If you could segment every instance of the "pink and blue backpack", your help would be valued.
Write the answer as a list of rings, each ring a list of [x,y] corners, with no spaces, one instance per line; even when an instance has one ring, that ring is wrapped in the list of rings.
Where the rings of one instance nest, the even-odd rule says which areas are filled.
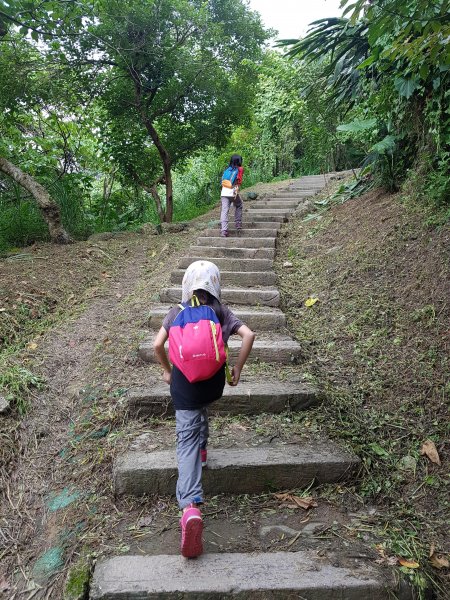
[[[169,359],[185,376],[190,383],[206,380],[215,375],[226,362],[227,358],[226,348],[223,341],[221,324],[214,310],[209,306],[200,304],[195,294],[189,303],[180,304],[181,311],[174,320],[169,331]]]

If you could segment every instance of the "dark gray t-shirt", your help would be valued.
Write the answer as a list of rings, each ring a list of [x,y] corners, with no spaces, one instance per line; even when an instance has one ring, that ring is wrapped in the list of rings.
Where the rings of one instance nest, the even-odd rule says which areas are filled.
[[[213,377],[207,380],[194,383],[190,383],[180,370],[173,366],[170,390],[175,410],[191,410],[200,408],[218,399],[222,396],[225,383],[225,366],[218,371]],[[221,324],[223,341],[226,345],[230,336],[236,333],[243,324],[232,312],[226,305],[221,304],[216,300],[210,305],[215,311]],[[168,333],[174,320],[181,310],[179,306],[175,306],[169,310],[162,325]]]

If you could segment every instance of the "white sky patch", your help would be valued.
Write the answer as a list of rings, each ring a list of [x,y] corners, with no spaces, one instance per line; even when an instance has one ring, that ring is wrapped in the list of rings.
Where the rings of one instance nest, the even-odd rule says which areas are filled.
[[[275,29],[279,32],[274,39],[296,39],[303,36],[307,31],[309,24],[316,20],[329,17],[337,17],[342,15],[342,9],[339,8],[341,0],[249,0],[249,7],[254,10],[260,13],[263,22],[267,28]]]

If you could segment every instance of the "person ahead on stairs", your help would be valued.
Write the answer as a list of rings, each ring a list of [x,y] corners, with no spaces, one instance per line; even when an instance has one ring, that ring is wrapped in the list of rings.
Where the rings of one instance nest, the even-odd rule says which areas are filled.
[[[169,384],[176,417],[178,476],[176,495],[182,514],[180,522],[182,532],[181,539],[181,554],[188,558],[198,557],[203,552],[202,539],[203,524],[199,506],[203,504],[202,467],[207,464],[208,420],[207,406],[223,395],[226,377],[230,385],[235,386],[239,383],[241,371],[252,349],[255,334],[233,314],[227,306],[221,303],[220,271],[214,263],[204,260],[193,262],[183,276],[181,304],[170,309],[154,341],[155,356],[163,368],[163,380]],[[226,360],[226,346],[229,336],[237,333],[243,340],[237,360],[230,373]],[[169,338],[169,358],[163,347]]]
[[[242,182],[244,170],[242,166],[243,158],[237,154],[232,154],[229,165],[222,175],[222,179],[221,202],[222,206],[221,211],[221,237],[228,237],[228,214],[232,202],[235,207],[235,223],[237,235],[240,235],[242,230],[242,217],[243,203],[239,193],[239,189]]]

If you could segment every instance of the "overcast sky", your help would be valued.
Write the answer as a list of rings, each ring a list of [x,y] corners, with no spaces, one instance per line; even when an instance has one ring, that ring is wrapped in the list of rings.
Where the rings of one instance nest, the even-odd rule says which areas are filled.
[[[339,8],[340,0],[250,0],[250,8],[259,12],[266,27],[279,30],[278,38],[283,39],[300,37],[306,33],[308,26],[312,21],[327,17],[340,16],[343,10]]]

